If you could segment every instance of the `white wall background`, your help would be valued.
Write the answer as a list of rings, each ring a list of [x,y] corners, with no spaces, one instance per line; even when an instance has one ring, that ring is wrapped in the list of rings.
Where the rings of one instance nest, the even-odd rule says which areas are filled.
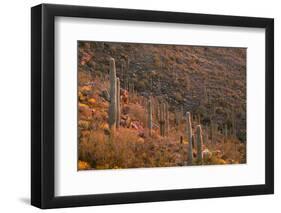
[[[0,181],[0,212],[38,212],[41,211],[29,205],[30,189],[30,7],[43,2],[35,0],[23,1],[10,0],[1,2],[0,13],[0,24],[1,28],[0,35],[0,95],[1,99],[0,110],[0,127],[1,139],[0,154],[1,170]],[[275,195],[195,200],[122,205],[51,210],[51,212],[90,212],[94,211],[105,212],[144,212],[152,210],[156,212],[170,212],[174,211],[183,212],[236,212],[273,211],[281,208],[281,170],[280,166],[281,158],[280,132],[281,124],[280,114],[281,104],[280,87],[281,79],[280,71],[281,65],[278,59],[281,54],[280,38],[281,34],[281,17],[279,1],[269,0],[263,1],[237,0],[233,1],[217,0],[208,1],[198,0],[194,1],[180,0],[167,1],[161,0],[143,0],[139,1],[125,0],[120,1],[104,0],[61,0],[53,1],[45,0],[44,3],[75,4],[94,6],[117,7],[141,9],[160,10],[217,14],[270,17],[275,18],[275,107],[275,191]]]

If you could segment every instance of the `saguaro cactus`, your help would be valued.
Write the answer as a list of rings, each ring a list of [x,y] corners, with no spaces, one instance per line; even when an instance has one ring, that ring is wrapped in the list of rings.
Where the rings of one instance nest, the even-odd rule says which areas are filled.
[[[191,116],[190,112],[187,112],[186,115],[186,130],[188,141],[188,161],[189,165],[192,165],[193,157],[193,152],[192,135],[192,131]]]
[[[175,126],[176,130],[178,130],[182,120],[181,113],[181,111],[176,110],[174,114],[175,120]]]
[[[152,105],[151,98],[149,98],[147,108],[148,119],[146,120],[148,120],[148,124],[149,136],[153,135],[152,134]]]
[[[130,79],[128,83],[128,87],[129,97],[128,97],[130,101],[132,100],[135,95],[134,84],[134,82]]]
[[[202,130],[201,125],[197,125],[196,132],[197,148],[197,159],[199,163],[202,163]]]
[[[157,103],[156,107],[155,108],[156,120],[159,121],[160,117],[160,104]]]
[[[165,105],[166,106],[165,109],[165,122],[166,120],[165,125],[166,134],[168,137],[169,131],[169,107],[167,102]]]
[[[110,76],[109,74],[110,82],[110,96],[109,115],[109,120],[108,118],[109,126],[112,136],[113,135],[115,134],[117,115],[117,92],[116,92],[117,90],[116,85],[117,87],[116,72],[115,61],[112,57],[110,60]]]
[[[150,81],[150,91],[152,94],[153,88],[153,80],[151,76]]]
[[[135,89],[134,82],[132,82],[132,91],[135,96]]]
[[[213,120],[211,120],[210,125],[211,140],[211,142],[215,144],[216,142],[217,136],[216,132],[217,134],[217,126]]]
[[[120,80],[121,79],[117,78],[117,83],[116,81],[117,87],[117,92],[116,90],[117,100],[117,116],[116,114],[117,118],[116,123],[116,127],[119,128],[120,124],[121,109],[121,105],[119,104],[121,104],[120,99]]]
[[[181,107],[180,118],[180,122],[184,120],[184,110],[182,105]]]
[[[160,108],[160,123],[159,121],[160,125],[160,135],[164,137],[165,135],[165,104],[163,103],[161,103]]]
[[[206,125],[204,133],[203,142],[205,144],[209,143],[208,142],[208,125]]]
[[[236,138],[237,133],[236,130],[236,118],[234,110],[232,113],[232,133],[234,138]]]
[[[128,83],[129,85],[128,81],[129,82],[127,74],[125,72],[124,83],[124,89],[128,91],[129,90]]]
[[[155,120],[159,120],[159,104],[156,98],[153,99],[153,104],[154,114]]]
[[[125,77],[124,72],[123,60],[121,60],[120,71],[120,75],[119,75],[121,83],[122,83],[122,87],[124,87],[124,81],[125,83],[124,79],[124,75]]]
[[[180,136],[180,144],[183,144],[183,136]]]

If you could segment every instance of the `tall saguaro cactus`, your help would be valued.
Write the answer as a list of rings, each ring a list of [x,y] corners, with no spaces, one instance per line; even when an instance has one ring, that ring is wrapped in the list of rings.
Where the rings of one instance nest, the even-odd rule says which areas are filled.
[[[192,165],[193,157],[193,152],[192,135],[192,131],[191,116],[190,112],[187,112],[186,115],[186,130],[188,141],[188,161],[189,165]]]
[[[130,101],[132,100],[135,95],[134,84],[134,82],[132,80],[132,79],[128,81],[128,87],[129,97],[128,97]]]
[[[120,126],[120,121],[121,111],[120,92],[120,80],[121,79],[117,78],[116,85],[117,88],[115,89],[117,89],[116,94],[117,98],[116,96],[117,100],[117,112],[116,117],[117,115],[116,122],[116,127],[119,128]]]
[[[165,109],[165,126],[166,134],[168,137],[169,131],[169,107],[167,102],[165,105],[166,106]]]
[[[217,126],[213,120],[211,120],[210,125],[210,131],[211,137],[211,141],[214,145],[216,142],[217,136],[216,132],[217,134]]]
[[[208,142],[208,125],[206,125],[204,133],[203,142],[203,144],[207,144]]]
[[[175,125],[176,129],[178,129],[179,123],[179,112],[177,111],[174,112],[175,121]]]
[[[153,87],[153,80],[151,76],[150,81],[150,92],[152,95]]]
[[[121,60],[121,64],[120,75],[120,79],[123,84],[123,88],[124,87],[125,79],[124,80],[125,75],[124,62],[125,61]]]
[[[148,118],[147,121],[148,119],[148,124],[149,136],[153,135],[152,134],[152,107],[151,96],[148,101],[147,110],[148,114]]]
[[[197,125],[196,132],[197,148],[197,159],[199,163],[202,163],[202,130],[201,125]]]
[[[237,134],[236,129],[236,120],[235,111],[233,111],[232,114],[232,133],[234,138],[236,138]]]
[[[114,57],[113,59],[112,57],[110,60],[110,71],[109,75],[110,81],[110,96],[109,115],[109,119],[108,117],[109,126],[111,133],[112,137],[113,135],[114,137],[116,128],[117,112],[117,90],[116,70]]]
[[[159,121],[160,125],[160,134],[163,138],[165,135],[165,104],[163,103],[161,103],[160,108],[160,123]]]
[[[157,100],[157,98],[156,100],[154,97],[153,102],[154,116],[157,121],[159,120],[159,104]]]

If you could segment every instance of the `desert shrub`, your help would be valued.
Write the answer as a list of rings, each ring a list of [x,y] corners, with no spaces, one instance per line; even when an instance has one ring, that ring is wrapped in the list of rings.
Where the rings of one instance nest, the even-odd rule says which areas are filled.
[[[141,79],[143,80],[137,81],[135,85],[136,85],[136,89],[140,91],[142,91],[146,90],[149,86],[149,81],[145,79]]]
[[[185,61],[183,59],[178,57],[177,59],[176,57],[176,62],[179,64],[181,64]]]
[[[221,107],[216,107],[215,112],[217,114],[223,114],[224,112],[223,108]]]
[[[92,166],[90,167],[95,167],[100,159],[99,158],[98,153],[100,152],[103,154],[102,150],[104,150],[106,145],[106,137],[103,131],[94,131],[96,132],[91,132],[90,137],[86,139],[82,140],[80,140],[79,145],[79,160],[84,161],[90,164]]]
[[[161,60],[159,56],[158,55],[154,55],[153,61],[154,59],[154,65],[158,67],[160,67],[161,63]]]
[[[194,111],[194,114],[199,115],[201,118],[202,119],[206,118],[204,117],[209,117],[209,115],[208,115],[205,107],[201,104],[197,107],[196,108]]]
[[[78,125],[79,128],[84,129],[89,129],[90,125],[90,122],[85,120],[79,120]]]
[[[98,131],[92,132],[88,140],[84,140],[80,141],[79,148],[79,160],[87,162],[93,168],[99,169],[120,168],[127,168],[133,165],[132,161],[134,158],[134,146],[138,141],[138,137],[136,133],[124,128],[120,128],[116,136],[115,140],[111,140],[108,136],[105,135],[103,131]]]
[[[245,145],[236,140],[227,140],[227,142],[222,145],[222,152],[223,154],[222,159],[226,160],[229,163],[245,163],[244,155],[245,149]]]
[[[153,167],[182,166],[187,156],[187,144],[171,143],[170,144],[169,139],[163,139],[146,138],[144,139],[138,136],[137,132],[126,128],[119,128],[117,132],[114,140],[112,140],[101,131],[92,132],[88,140],[81,140],[79,144],[79,160],[84,162],[94,169],[109,169],[128,168]],[[83,169],[90,169],[88,168],[78,164],[78,168]]]
[[[183,100],[182,94],[179,92],[175,92],[174,95],[175,100],[179,102],[182,102]]]
[[[246,140],[246,131],[239,131],[237,136],[240,141],[245,142]]]
[[[210,160],[204,162],[204,164],[205,164],[209,165],[207,164],[214,165],[226,164],[226,161],[222,159],[217,157],[218,156],[212,156]]]
[[[87,170],[91,168],[89,164],[90,163],[88,163],[84,161],[80,161],[79,159],[78,164],[78,170]]]
[[[128,113],[132,120],[138,120],[142,122],[143,124],[145,121],[145,111],[143,107],[138,104],[130,104],[129,107]]]
[[[88,72],[82,71],[82,69],[79,69],[78,72],[78,79],[79,85],[82,85],[89,81],[90,76]]]

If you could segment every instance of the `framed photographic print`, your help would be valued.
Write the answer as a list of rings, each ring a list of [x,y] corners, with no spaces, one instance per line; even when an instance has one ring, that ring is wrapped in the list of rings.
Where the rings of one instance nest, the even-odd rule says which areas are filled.
[[[32,205],[42,208],[52,208],[97,205],[146,202],[249,195],[270,194],[274,191],[274,20],[269,18],[261,18],[137,10],[43,4],[31,8],[32,70],[32,81],[31,200]]]

